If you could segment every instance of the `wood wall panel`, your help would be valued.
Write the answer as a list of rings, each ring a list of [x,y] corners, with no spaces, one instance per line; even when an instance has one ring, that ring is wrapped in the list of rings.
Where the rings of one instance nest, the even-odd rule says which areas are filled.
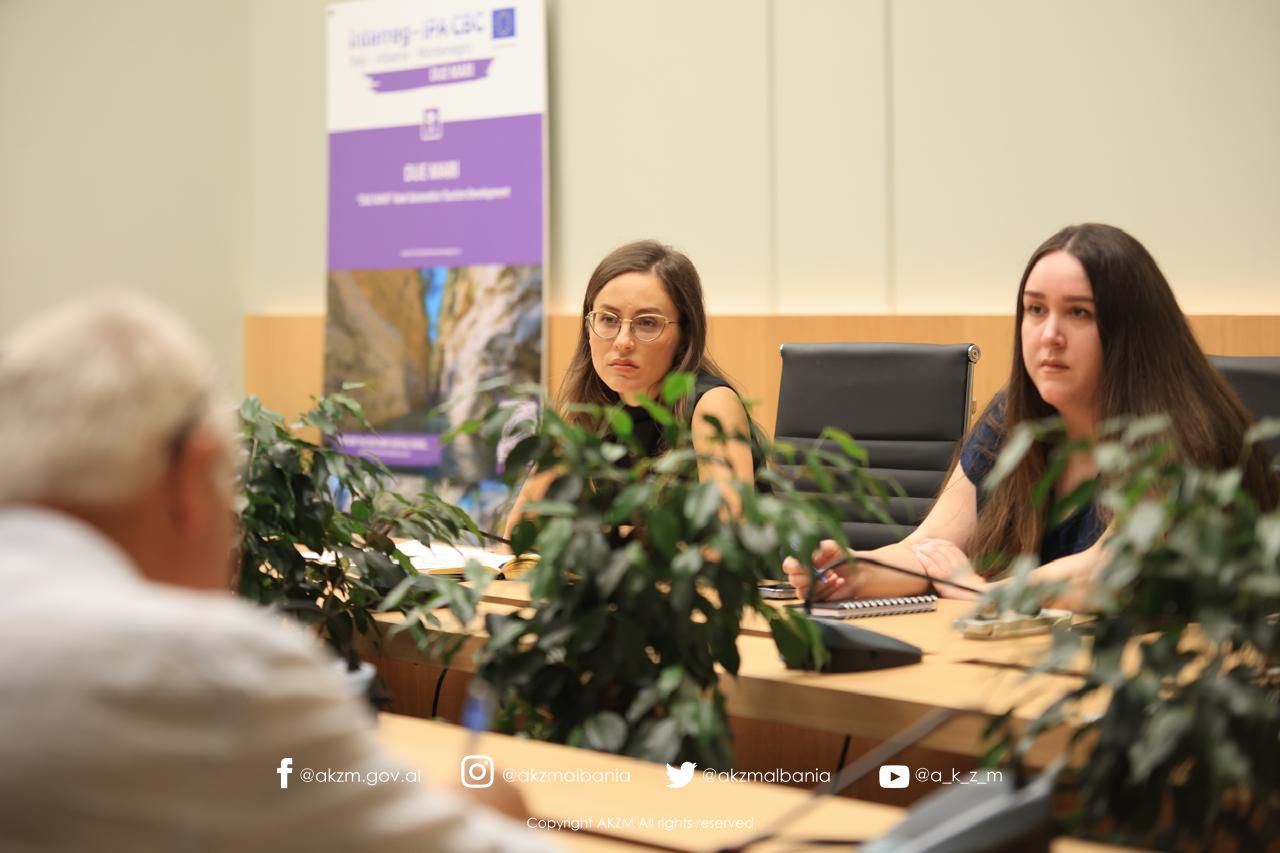
[[[864,341],[904,341],[934,343],[975,343],[983,353],[975,369],[975,400],[980,408],[1006,380],[1012,355],[1012,316],[731,316],[710,317],[709,342],[712,353],[747,399],[754,401],[753,416],[771,434],[774,425],[781,365],[778,350],[783,342]],[[258,315],[245,317],[245,391],[259,396],[266,405],[291,417],[307,407],[310,396],[321,393],[323,381],[323,317],[319,315]],[[1205,352],[1232,355],[1280,355],[1280,316],[1207,315],[1191,317],[1192,326]],[[575,314],[549,317],[547,361],[551,393],[555,393],[576,345],[580,321]]]
[[[310,408],[310,397],[319,395],[323,392],[324,316],[314,315],[252,315],[244,317],[244,392],[260,398],[266,406],[291,418]]]

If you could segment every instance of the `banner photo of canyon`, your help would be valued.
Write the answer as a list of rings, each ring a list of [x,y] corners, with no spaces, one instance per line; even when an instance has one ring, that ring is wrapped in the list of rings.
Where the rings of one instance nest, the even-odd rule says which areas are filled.
[[[345,382],[362,382],[364,387],[347,392],[362,405],[373,432],[344,432],[343,445],[349,451],[374,455],[403,477],[402,490],[413,493],[429,483],[432,490],[464,506],[485,529],[499,528],[508,490],[498,481],[498,456],[476,435],[463,435],[446,444],[440,437],[469,418],[481,417],[496,399],[476,391],[487,380],[506,378],[513,384],[534,384],[541,380],[543,315],[542,267],[485,265],[456,268],[438,267],[330,272],[328,279],[325,361],[325,394],[340,392]],[[537,410],[527,406],[511,426],[532,425]]]

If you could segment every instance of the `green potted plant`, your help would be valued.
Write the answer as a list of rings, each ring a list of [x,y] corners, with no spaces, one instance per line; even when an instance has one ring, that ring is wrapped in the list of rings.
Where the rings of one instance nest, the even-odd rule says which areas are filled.
[[[345,423],[356,423],[368,428],[359,404],[342,392],[316,400],[313,408],[291,424],[250,396],[239,408],[243,453],[238,511],[241,528],[239,594],[251,600],[286,611],[316,628],[322,638],[354,669],[357,662],[358,635],[377,645],[379,634],[373,618],[380,609],[417,610],[406,624],[424,649],[429,637],[418,616],[433,622],[432,608],[446,603],[469,620],[482,589],[485,573],[471,572],[478,585],[469,589],[448,578],[419,574],[393,540],[412,539],[428,543],[454,543],[479,537],[476,525],[464,511],[427,492],[409,500],[388,488],[390,472],[374,458],[346,455],[334,443]],[[319,443],[303,437],[307,427],[319,432]],[[383,604],[392,589],[396,595],[389,605]]]
[[[882,490],[858,465],[861,452],[847,436],[833,431],[829,448],[807,452],[799,463],[823,492],[801,494],[793,482],[766,470],[759,475],[770,493],[736,485],[741,512],[728,513],[720,485],[700,482],[689,430],[669,408],[692,388],[693,377],[679,373],[666,379],[660,403],[646,399],[642,404],[664,431],[668,452],[657,458],[645,458],[632,435],[633,420],[622,407],[582,409],[610,427],[608,437],[547,412],[538,431],[518,444],[507,459],[506,477],[514,486],[527,470],[558,472],[544,499],[526,505],[529,516],[513,529],[514,551],[534,551],[541,557],[529,574],[531,611],[487,618],[488,641],[478,661],[478,677],[492,687],[498,701],[500,730],[657,761],[692,760],[704,767],[731,767],[733,754],[724,701],[718,686],[719,670],[734,675],[740,665],[736,643],[743,612],[751,608],[768,620],[780,653],[791,663],[822,663],[825,654],[815,625],[800,613],[774,609],[760,598],[758,582],[778,576],[783,555],[809,556],[822,538],[844,539],[831,493],[840,490],[883,517]],[[463,427],[492,439],[502,433],[505,414],[498,412]],[[796,456],[790,448],[773,448],[773,452]]]
[[[1280,511],[1263,512],[1242,487],[1242,467],[1209,472],[1179,460],[1169,443],[1166,418],[1149,418],[1107,424],[1096,443],[1059,444],[1056,460],[1091,444],[1101,475],[1054,511],[1067,512],[1084,500],[1096,500],[1113,518],[1110,564],[1099,574],[1087,606],[1087,638],[1079,631],[1057,631],[1053,648],[1038,670],[1055,669],[1087,649],[1089,662],[1080,686],[1052,705],[1018,742],[1000,742],[996,754],[1024,748],[1042,731],[1069,722],[1075,725],[1071,759],[1057,781],[1071,808],[1061,816],[1074,833],[1164,849],[1201,850],[1226,841],[1237,850],[1259,850],[1276,845],[1280,829]],[[1037,607],[1044,590],[1015,583],[995,596],[999,604],[1028,611]],[[1035,440],[1045,440],[1052,426],[1037,425],[1011,440],[999,468],[1006,472]],[[1098,692],[1109,697],[1104,714],[1083,719],[1075,710],[1081,701]],[[1280,421],[1256,425],[1246,437],[1246,447],[1280,433]]]

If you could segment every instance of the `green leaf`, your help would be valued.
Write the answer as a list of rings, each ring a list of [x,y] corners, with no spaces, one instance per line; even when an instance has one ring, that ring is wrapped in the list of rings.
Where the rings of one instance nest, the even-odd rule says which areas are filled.
[[[675,514],[669,509],[665,507],[656,507],[649,517],[649,536],[654,545],[663,556],[669,559],[675,556],[677,549],[680,530],[680,524]]]
[[[663,697],[658,686],[651,684],[645,686],[639,690],[627,710],[625,717],[627,723],[633,725],[650,713],[657,704]]]
[[[702,569],[703,559],[701,551],[696,548],[686,548],[677,554],[671,563],[673,571],[677,577],[693,577]]]
[[[616,463],[627,455],[628,452],[626,447],[622,445],[610,442],[605,442],[600,449],[601,454],[605,460],[611,463]]]
[[[700,485],[687,494],[684,505],[684,512],[691,530],[698,531],[705,527],[718,511],[722,503],[722,497],[720,486],[714,482],[707,482]]]
[[[486,646],[486,650],[490,652],[516,646],[520,638],[529,632],[529,625],[524,619],[516,616],[502,616],[495,614],[489,614],[486,618],[486,629],[491,636]]]
[[[627,722],[618,714],[611,711],[603,711],[588,718],[583,727],[586,747],[600,751],[614,753],[619,752],[625,744],[628,732]]]
[[[463,421],[442,435],[441,440],[445,443],[452,443],[458,436],[475,434],[480,430],[482,423],[480,419],[472,418]]]
[[[537,542],[542,559],[549,562],[556,560],[571,538],[573,531],[572,523],[568,518],[558,517],[551,520],[538,536]]]
[[[625,441],[632,435],[634,427],[633,420],[629,413],[620,407],[612,407],[606,410],[606,415],[613,435]]]
[[[478,598],[483,595],[484,591],[497,575],[474,558],[468,558],[464,566],[464,576],[472,585],[473,594]]]
[[[748,523],[739,523],[738,528],[739,535],[745,547],[751,552],[759,556],[768,558],[776,556],[779,544],[777,534],[773,527]]]
[[[1017,425],[1007,439],[984,483],[984,488],[989,491],[1009,476],[1021,463],[1026,454],[1035,443],[1036,437],[1032,428],[1027,423]]]
[[[382,611],[391,611],[396,609],[407,593],[414,585],[415,577],[406,577],[395,586],[387,595],[380,604],[378,609]]]
[[[1220,506],[1226,506],[1233,502],[1240,488],[1244,473],[1240,468],[1232,468],[1218,474],[1214,481],[1213,489],[1217,502]]]
[[[784,618],[770,620],[770,630],[776,645],[785,662],[791,667],[820,668],[827,663],[816,624],[802,614],[792,611],[784,613]]]
[[[696,382],[696,377],[693,373],[681,372],[673,372],[666,377],[663,384],[661,395],[662,401],[669,405],[673,405],[693,392]]]
[[[1123,434],[1123,441],[1130,446],[1142,443],[1151,438],[1163,435],[1170,432],[1172,425],[1170,418],[1164,414],[1160,414],[1135,418],[1130,421]]]
[[[648,481],[642,481],[626,486],[608,509],[605,516],[607,522],[614,524],[632,523],[633,517],[642,506],[650,500],[654,492],[654,485]]]
[[[1126,520],[1122,528],[1125,538],[1142,551],[1147,551],[1163,532],[1165,525],[1165,511],[1163,506],[1152,501],[1144,501],[1137,506]]]
[[[823,429],[819,439],[829,439],[835,442],[845,455],[862,465],[866,465],[868,458],[867,454],[848,433],[835,427],[829,426]]]
[[[674,418],[670,410],[648,398],[646,395],[640,395],[638,399],[640,406],[646,410],[656,423],[660,426],[669,426],[675,423]]]
[[[657,689],[661,696],[668,697],[679,687],[685,676],[685,671],[683,667],[679,665],[671,665],[663,668],[656,683]]]
[[[578,513],[577,507],[573,503],[566,501],[546,500],[528,501],[522,509],[529,514],[545,516],[575,517]]]
[[[1261,420],[1250,426],[1245,432],[1244,441],[1246,445],[1258,444],[1275,438],[1280,437],[1280,419],[1268,417]]]
[[[1280,514],[1272,513],[1259,518],[1256,524],[1255,532],[1261,549],[1262,559],[1265,564],[1275,565],[1280,558]]]
[[[613,596],[618,586],[634,564],[643,565],[643,552],[637,542],[627,548],[613,553],[604,569],[594,574],[596,585],[603,597],[608,598]]]
[[[1194,723],[1195,718],[1190,710],[1182,707],[1163,706],[1158,708],[1141,730],[1137,741],[1128,748],[1130,764],[1130,778],[1137,783],[1148,779],[1154,770],[1158,767],[1178,749],[1181,740]]]
[[[1094,502],[1100,483],[1099,479],[1095,477],[1082,481],[1066,496],[1054,504],[1051,513],[1051,524],[1059,524],[1081,509]]]
[[[669,763],[676,759],[681,741],[681,732],[675,719],[667,718],[642,725],[638,732],[638,739],[633,748],[629,753],[651,761]]]

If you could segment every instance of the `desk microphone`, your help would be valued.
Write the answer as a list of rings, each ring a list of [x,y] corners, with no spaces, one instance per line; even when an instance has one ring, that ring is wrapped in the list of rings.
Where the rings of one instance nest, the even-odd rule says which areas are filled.
[[[843,621],[812,617],[812,607],[818,580],[827,572],[850,561],[851,557],[846,551],[844,555],[812,570],[813,580],[806,592],[804,610],[818,628],[820,640],[828,653],[828,660],[821,671],[837,673],[858,672],[920,663],[923,653],[920,648],[897,639]],[[931,580],[928,576],[870,558],[856,557],[852,559],[920,579]],[[941,580],[937,581],[979,595],[980,591],[964,585]],[[810,660],[803,665],[791,668],[814,669]]]

